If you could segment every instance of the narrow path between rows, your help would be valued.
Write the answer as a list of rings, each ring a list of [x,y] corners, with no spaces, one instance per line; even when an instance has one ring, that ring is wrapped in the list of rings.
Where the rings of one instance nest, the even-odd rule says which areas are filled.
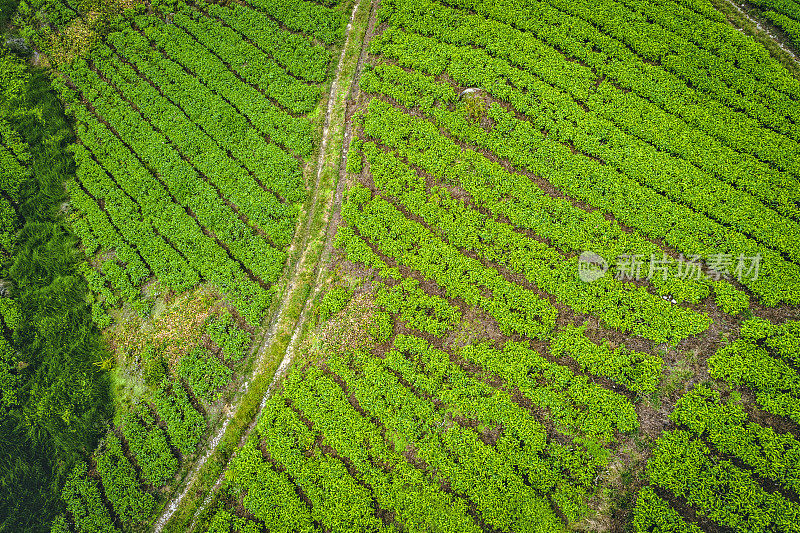
[[[303,250],[300,259],[295,262],[288,275],[289,279],[280,304],[272,318],[258,352],[252,375],[245,381],[240,390],[239,404],[233,409],[226,409],[223,424],[208,444],[205,452],[188,474],[182,491],[167,504],[153,528],[153,533],[160,533],[184,500],[206,462],[216,450],[230,422],[234,417],[252,382],[260,373],[264,364],[264,358],[277,331],[280,320],[294,292],[298,277],[307,260],[309,237],[309,231],[298,232],[295,240],[290,247],[289,254],[296,245]],[[306,216],[306,221],[310,224],[315,218],[319,196],[319,190],[329,138],[330,118],[340,84],[340,74],[349,42],[353,19],[362,0],[357,0],[351,12],[345,32],[345,38],[330,89],[317,165],[317,172],[310,209]],[[259,408],[260,413],[278,381],[282,378],[292,361],[297,333],[305,319],[307,302],[314,297],[311,293],[307,298],[295,328],[294,333],[279,367]],[[225,471],[224,469],[203,505],[204,508],[221,483]],[[255,418],[242,436],[243,442],[255,426]]]
[[[755,19],[747,12],[734,0],[726,0],[738,13],[752,23],[756,28],[758,30],[763,32],[771,39],[796,62],[800,63],[800,58],[788,47],[768,28],[763,25],[761,21]]]

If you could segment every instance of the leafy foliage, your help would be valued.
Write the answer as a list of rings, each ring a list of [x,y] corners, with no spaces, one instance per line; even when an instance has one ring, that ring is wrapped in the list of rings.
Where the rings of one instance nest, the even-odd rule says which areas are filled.
[[[396,198],[407,211],[422,218],[426,224],[459,250],[474,251],[480,257],[523,274],[529,282],[550,293],[579,312],[596,314],[610,326],[661,342],[680,339],[704,330],[710,323],[710,318],[677,308],[640,287],[632,287],[609,276],[587,284],[576,277],[577,259],[567,260],[552,247],[514,231],[514,226],[528,228],[544,237],[567,243],[566,249],[595,247],[598,228],[605,230],[610,226],[601,215],[588,216],[573,207],[569,210],[586,220],[584,227],[576,230],[561,223],[557,213],[564,212],[565,202],[555,199],[532,187],[527,177],[509,172],[479,153],[464,151],[454,142],[442,136],[434,124],[410,116],[379,100],[373,100],[369,106],[364,125],[365,132],[398,149],[398,154],[447,183],[453,183],[469,192],[473,200],[493,214],[507,217],[512,223],[501,223],[456,199],[446,187],[426,188],[424,179],[392,154],[380,150],[372,143],[365,144],[365,150],[376,185],[387,198]],[[530,211],[535,208],[555,212],[541,214],[544,220],[552,217],[551,224],[532,222]],[[626,252],[624,248],[600,249],[611,259]]]
[[[800,396],[800,377],[796,368],[778,357],[773,357],[766,347],[761,346],[746,337],[734,341],[719,349],[708,361],[709,372],[712,377],[727,380],[733,387],[745,385],[752,388],[756,396],[756,402],[764,409],[777,415],[788,417],[800,424],[800,406],[797,401]]]
[[[654,393],[665,362],[650,351],[592,343],[583,327],[563,326],[572,314],[645,344],[679,343],[708,331],[713,319],[701,307],[712,294],[725,322],[749,316],[750,297],[767,306],[800,304],[800,83],[752,39],[739,34],[708,1],[570,0],[382,0],[360,85],[369,104],[354,125],[347,167],[360,181],[346,193],[336,240],[348,259],[377,273],[376,312],[365,327],[379,345],[373,352],[331,350],[292,370],[281,389],[267,401],[254,435],[236,455],[226,475],[226,487],[257,523],[240,518],[227,500],[208,523],[210,531],[385,531],[559,531],[583,526],[612,450],[634,443],[640,423],[628,393]],[[273,297],[306,195],[300,159],[314,154],[312,124],[348,13],[336,0],[253,0],[249,3],[159,0],[114,17],[125,6],[116,2],[29,0],[17,20],[59,66],[59,89],[75,120],[79,141],[70,149],[78,168],[67,184],[72,210],[67,219],[90,262],[84,262],[50,206],[29,201],[38,153],[23,130],[26,114],[0,120],[0,277],[12,279],[11,297],[0,297],[0,381],[4,439],[13,443],[3,461],[3,488],[28,474],[34,506],[46,507],[52,469],[41,456],[63,451],[67,471],[80,450],[92,449],[90,423],[101,417],[102,380],[88,370],[100,351],[89,317],[106,328],[120,305],[147,316],[157,295],[208,283],[221,291],[231,308],[204,324],[212,351],[192,350],[172,369],[156,352],[142,358],[149,383],[160,383],[154,406],[162,429],[143,408],[120,428],[133,462],[112,433],[92,458],[114,511],[110,516],[94,474],[81,461],[63,491],[68,514],[55,520],[54,529],[113,531],[112,519],[142,522],[153,502],[140,482],[161,488],[179,467],[170,443],[184,456],[193,454],[207,426],[196,398],[214,401],[238,364]],[[637,497],[634,531],[701,531],[672,507],[674,496],[703,520],[736,531],[792,530],[799,521],[796,438],[750,421],[736,393],[722,395],[702,384],[679,400],[671,417],[678,428],[659,437],[647,468],[650,484]],[[737,338],[708,359],[710,376],[753,391],[758,406],[798,423],[798,322],[780,324],[749,318]],[[575,277],[582,250],[593,250],[608,262],[623,255],[665,258],[665,272],[638,283],[608,276],[589,284]],[[741,279],[680,278],[677,260],[717,253],[761,258],[760,276]],[[771,20],[793,35],[799,12],[795,0],[757,1]],[[4,63],[5,99],[16,103],[31,84],[18,63]],[[324,320],[344,308],[351,294],[341,286],[325,294],[319,313]],[[60,178],[39,192],[58,203],[64,198]],[[602,376],[628,389],[623,395],[591,376]],[[484,332],[469,331],[475,316],[486,323]],[[463,97],[467,87],[481,88],[481,99]],[[395,335],[395,324],[425,336]],[[69,139],[54,134],[46,142],[63,147]],[[49,443],[25,450],[26,438]],[[473,335],[502,341],[470,344]],[[79,319],[74,338],[64,323]]]
[[[462,500],[440,490],[440,483],[446,483],[455,491],[468,497],[484,522],[500,529],[530,526],[531,530],[559,531],[562,527],[544,495],[549,495],[570,520],[578,521],[588,510],[584,504],[598,469],[607,463],[608,455],[590,435],[565,445],[548,438],[547,430],[503,390],[491,387],[452,362],[448,354],[430,347],[422,338],[398,335],[386,357],[375,357],[363,352],[329,354],[325,372],[312,364],[289,374],[282,393],[269,399],[257,425],[260,450],[251,441],[239,452],[226,478],[233,488],[247,491],[244,502],[249,511],[282,530],[308,528],[312,519],[334,530],[375,530],[369,509],[374,505],[391,512],[408,531],[476,531],[481,528],[474,522]],[[305,511],[279,512],[284,506],[297,504],[288,481],[293,481],[312,502],[310,517]],[[480,436],[497,429],[496,442],[490,445]],[[412,467],[406,456],[411,453],[426,467]],[[361,486],[371,487],[368,494],[361,492]],[[341,512],[345,506],[351,510],[350,515]],[[338,487],[335,498],[329,488]]]
[[[680,399],[671,417],[675,423],[687,428],[699,437],[705,438],[721,452],[737,457],[761,476],[771,479],[800,495],[800,481],[798,477],[800,466],[800,442],[790,434],[779,434],[772,429],[753,422],[749,422],[737,395],[732,395],[727,404],[721,402],[719,393],[701,385]]]
[[[391,287],[380,287],[376,294],[376,303],[392,313],[399,313],[400,318],[410,327],[433,335],[437,337],[442,337],[450,329],[461,321],[461,312],[444,298],[430,295],[419,287],[419,282],[412,278],[404,278],[399,285]]]
[[[800,505],[779,494],[765,491],[750,472],[739,468],[728,460],[716,458],[702,441],[692,437],[690,433],[682,430],[666,431],[659,439],[647,467],[650,481],[684,498],[701,514],[721,524],[739,531],[749,531],[792,530],[800,517]]]
[[[327,44],[333,44],[341,40],[346,21],[343,10],[335,10],[307,0],[252,0],[251,5],[263,11],[282,23],[291,30],[307,32],[312,36]]]
[[[24,62],[3,49],[0,53],[0,136],[2,147],[0,153],[0,273],[0,387],[0,437],[5,444],[0,455],[0,528],[18,531],[42,530],[58,511],[59,488],[84,449],[92,449],[98,436],[100,423],[108,414],[107,376],[93,363],[106,357],[86,303],[88,289],[77,267],[80,257],[75,248],[75,237],[64,227],[60,209],[65,197],[63,184],[74,171],[72,159],[64,149],[71,140],[69,124],[44,72],[30,72]]]
[[[374,314],[372,322],[368,326],[368,331],[372,338],[378,343],[382,343],[388,341],[394,333],[394,321],[391,314],[385,311],[381,311]]]
[[[102,500],[97,483],[94,479],[87,477],[88,468],[84,462],[79,462],[73,469],[65,483],[62,492],[62,498],[75,526],[75,530],[79,533],[107,533],[119,531],[113,524],[111,517]]]
[[[442,240],[432,232],[419,223],[408,219],[394,205],[379,197],[371,198],[370,190],[357,186],[351,189],[349,198],[342,211],[343,216],[359,233],[368,238],[384,253],[399,263],[418,270],[444,288],[449,297],[462,297],[469,305],[479,305],[499,321],[503,332],[517,332],[533,337],[544,337],[552,328],[555,321],[555,310],[549,303],[531,291],[510,283],[493,268],[486,267],[477,260],[462,255],[456,247]],[[347,255],[352,261],[360,258]],[[489,291],[494,297],[483,296]],[[336,238],[342,239],[341,230]]]
[[[184,291],[205,279],[218,287],[251,326],[256,326],[273,295],[271,287],[282,271],[288,245],[306,193],[296,155],[307,156],[312,150],[310,122],[302,116],[317,107],[319,85],[327,73],[332,53],[308,38],[279,28],[273,19],[244,6],[230,8],[204,3],[196,7],[178,6],[170,24],[148,14],[115,21],[114,30],[82,58],[60,67],[67,80],[59,88],[77,122],[80,142],[73,147],[78,166],[77,179],[69,185],[76,211],[71,218],[88,254],[114,252],[98,269],[82,268],[97,296],[92,303],[94,319],[102,326],[110,325],[109,310],[125,302],[145,316],[152,308],[152,298],[164,290]],[[145,295],[143,288],[152,279],[158,280],[158,290]]]
[[[792,0],[776,0],[772,1],[760,0],[755,0],[751,4],[763,10],[762,16],[767,19],[785,32],[796,47],[800,43],[800,4]]]
[[[182,357],[178,365],[178,374],[186,380],[195,395],[210,403],[215,401],[221,397],[221,389],[230,382],[233,371],[213,355],[201,348],[196,348]]]
[[[322,321],[327,320],[345,308],[353,294],[352,290],[346,287],[334,287],[326,293],[319,305],[319,316]]]
[[[206,429],[206,422],[202,415],[192,405],[185,390],[180,382],[164,378],[155,397],[155,407],[159,417],[166,423],[167,431],[171,443],[185,456],[194,452],[199,443],[202,436]]]
[[[244,502],[245,507],[257,518],[270,524],[270,529],[278,532],[305,531],[310,532],[314,530],[310,513],[298,496],[287,476],[275,471],[269,464],[264,462],[261,454],[251,443],[245,445],[238,453],[226,475],[227,482],[234,487],[248,490]]]
[[[155,499],[151,494],[144,492],[140,489],[136,473],[133,467],[123,453],[121,442],[113,432],[109,432],[95,457],[98,472],[101,478],[105,494],[112,505],[116,514],[125,524],[133,524],[146,521],[155,506]]]
[[[624,345],[613,349],[607,340],[599,345],[594,343],[584,336],[586,325],[578,327],[568,325],[559,330],[551,346],[551,352],[554,356],[559,357],[566,355],[575,359],[584,370],[596,375],[604,376],[638,393],[654,392],[660,383],[664,361],[660,357],[627,349]]]
[[[241,533],[257,533],[261,530],[258,523],[244,519],[224,510],[219,510],[214,515],[210,521],[206,530],[207,533],[228,533],[232,532]]]
[[[225,360],[234,363],[241,361],[246,354],[246,350],[252,338],[248,332],[237,327],[233,317],[228,309],[223,309],[219,315],[206,323],[206,332],[214,343],[222,350],[222,354]]]
[[[122,432],[132,453],[141,469],[142,481],[158,488],[167,483],[175,474],[178,468],[178,461],[172,454],[166,437],[161,429],[157,427],[147,414],[141,413],[142,421],[136,414],[132,413],[125,418],[122,427]]]
[[[665,532],[682,533],[699,533],[703,530],[694,524],[688,523],[666,502],[657,495],[651,487],[645,487],[639,492],[633,518],[633,528],[638,533]]]
[[[688,255],[726,252],[751,256],[761,253],[762,265],[759,277],[745,282],[769,306],[781,301],[794,302],[797,294],[795,265],[784,260],[773,248],[796,253],[797,247],[775,229],[786,222],[789,234],[794,232],[795,222],[777,215],[775,225],[765,221],[776,216],[759,201],[743,193],[727,192],[717,179],[687,168],[695,176],[694,193],[687,193],[681,185],[667,183],[662,176],[676,173],[682,163],[659,153],[655,147],[627,132],[604,116],[581,108],[581,94],[568,94],[579,90],[573,73],[559,75],[560,69],[552,69],[546,79],[557,86],[537,82],[533,74],[510,64],[525,56],[506,49],[502,58],[481,50],[463,50],[457,46],[390,27],[373,46],[374,50],[401,64],[435,76],[445,71],[461,85],[484,87],[496,98],[510,102],[527,120],[510,120],[528,130],[523,137],[514,136],[525,143],[491,143],[498,156],[515,155],[515,161],[573,197],[614,213],[617,219],[651,236],[664,238]],[[788,176],[792,171],[786,155],[796,149],[794,139],[774,139],[780,153],[776,155]],[[551,116],[542,102],[556,102],[571,118]],[[728,207],[727,198],[743,194],[739,212]],[[663,137],[671,126],[668,114],[662,112],[663,120],[652,123],[670,125],[657,128]],[[753,139],[774,134],[771,130],[749,128]],[[603,137],[587,135],[568,123],[581,125],[591,131],[604,131]],[[474,126],[480,144],[494,136]],[[654,173],[634,161],[649,161],[648,165],[658,165],[659,173]],[[546,62],[529,61],[531,68],[548,68]],[[732,118],[724,125],[749,123],[740,117]],[[496,79],[514,80],[514,87],[496,83]],[[593,177],[589,180],[569,179],[575,173]],[[745,217],[761,228],[745,229]],[[486,69],[471,69],[470,64],[486,64]],[[712,191],[720,191],[719,200],[711,201]],[[613,91],[611,84],[601,84],[602,91]],[[492,128],[505,139],[510,132]],[[572,143],[581,154],[574,154],[567,144]],[[451,132],[460,137],[464,131],[463,127]],[[772,190],[783,189],[778,178]],[[424,19],[417,16],[412,24],[421,24]],[[558,171],[568,163],[569,173]],[[481,40],[494,33],[482,32]],[[597,102],[583,95],[593,106]],[[566,69],[575,63],[563,62]],[[691,225],[680,222],[691,219]],[[675,129],[686,128],[676,123]],[[531,93],[522,93],[526,86]]]

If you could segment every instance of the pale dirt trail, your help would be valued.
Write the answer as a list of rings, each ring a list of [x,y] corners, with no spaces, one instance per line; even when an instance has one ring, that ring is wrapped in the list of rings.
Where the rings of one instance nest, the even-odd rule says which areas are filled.
[[[287,255],[297,246],[302,247],[303,251],[301,257],[296,261],[290,274],[291,278],[286,286],[281,303],[271,320],[259,350],[253,373],[240,388],[240,402],[245,397],[251,383],[261,372],[267,350],[277,331],[283,313],[291,298],[299,275],[307,261],[309,234],[309,230],[298,234],[296,239],[289,248]],[[345,39],[330,89],[317,165],[317,173],[310,210],[305,217],[309,224],[315,219],[319,195],[319,188],[329,139],[330,119],[340,83],[340,75],[350,37],[353,18],[362,0],[358,0],[352,9],[345,33]],[[225,433],[228,426],[238,409],[238,405],[233,409],[226,409],[223,424],[208,444],[204,454],[193,467],[187,477],[183,489],[178,496],[173,498],[165,508],[153,528],[153,533],[160,533],[179,507],[190,490],[203,466],[216,449]],[[278,381],[283,377],[292,361],[299,327],[305,320],[307,302],[312,299],[320,289],[316,285],[314,293],[308,296],[285,354],[259,407],[260,413]],[[209,496],[218,488],[224,475],[224,470]],[[242,438],[243,442],[254,426],[255,419]],[[316,268],[317,278],[320,273],[319,264]]]
[[[753,18],[738,5],[735,0],[727,0],[729,4],[737,10],[737,12],[743,16],[753,24],[754,24],[757,30],[764,32],[768,36],[785,52],[793,59],[797,62],[800,62],[800,61],[793,51],[783,44],[783,42],[767,28],[761,25],[761,23]]]

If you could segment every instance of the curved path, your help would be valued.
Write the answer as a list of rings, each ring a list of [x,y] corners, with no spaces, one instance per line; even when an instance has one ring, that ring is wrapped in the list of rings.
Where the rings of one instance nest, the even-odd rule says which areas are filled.
[[[240,389],[240,398],[236,407],[225,410],[225,418],[222,425],[206,447],[204,455],[195,463],[183,484],[183,489],[167,504],[153,527],[153,533],[160,533],[180,506],[194,484],[204,465],[215,451],[245,397],[251,383],[263,370],[267,349],[273,341],[285,310],[294,294],[300,276],[309,259],[310,225],[316,217],[319,206],[320,185],[330,136],[331,117],[341,82],[341,72],[350,40],[353,20],[362,0],[357,0],[351,12],[345,32],[345,39],[330,89],[317,165],[317,173],[310,208],[305,218],[306,228],[297,234],[295,240],[288,250],[289,254],[297,247],[303,250],[300,258],[296,261],[287,274],[289,280],[283,292],[283,297],[271,320],[258,351],[258,355],[252,375],[245,381]],[[284,375],[293,358],[296,338],[301,325],[305,321],[307,304],[316,295],[316,291],[307,297],[282,361],[276,372],[258,411],[260,413],[276,384]],[[221,484],[225,472],[224,469],[203,505],[203,507],[210,501],[210,497]],[[255,418],[242,436],[243,442],[255,425]],[[319,263],[315,268],[315,278],[320,274]],[[325,207],[330,207],[327,201]]]

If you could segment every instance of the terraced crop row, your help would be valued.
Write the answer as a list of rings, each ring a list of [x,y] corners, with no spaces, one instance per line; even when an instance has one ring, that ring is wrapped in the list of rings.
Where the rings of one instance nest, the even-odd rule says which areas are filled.
[[[660,343],[695,347],[717,319],[743,335],[708,359],[708,372],[717,385],[701,385],[679,400],[670,418],[679,429],[665,432],[655,443],[631,523],[637,531],[702,531],[712,524],[743,531],[794,530],[798,511],[794,468],[796,438],[751,421],[734,392],[724,403],[716,389],[744,387],[753,391],[759,408],[796,422],[796,327],[738,318],[756,310],[750,299],[769,306],[797,305],[800,253],[796,162],[800,84],[759,46],[739,35],[709,3],[695,2],[591,1],[500,2],[396,0],[382,3],[376,17],[380,28],[370,44],[346,167],[350,181],[335,242],[345,257],[382,282],[371,286],[378,309],[366,329],[373,337],[374,352],[339,347],[294,374],[277,409],[291,409],[314,454],[340,459],[356,482],[361,479],[353,444],[334,445],[338,414],[312,415],[322,383],[370,421],[417,469],[457,477],[446,485],[465,499],[479,527],[506,530],[526,529],[528,516],[515,496],[519,492],[540,517],[541,530],[575,527],[585,516],[588,496],[573,470],[567,484],[546,485],[547,503],[501,476],[525,472],[519,457],[538,469],[522,478],[531,488],[561,471],[527,453],[530,435],[507,448],[502,441],[526,423],[499,412],[500,399],[483,386],[507,392],[516,406],[534,407],[548,443],[555,436],[606,449],[636,430],[649,398],[672,403],[664,379],[674,371],[655,348]],[[661,258],[646,278],[605,275],[590,283],[578,278],[580,253],[589,250],[608,264],[625,257]],[[462,444],[513,491],[504,503],[472,495],[467,458],[456,455]],[[464,437],[426,441],[424,435],[467,429],[480,433],[499,453],[516,453],[499,461]],[[272,414],[254,445],[269,447],[285,426]],[[695,276],[681,275],[687,257],[707,263]],[[364,499],[365,518],[370,507],[394,512],[382,501]],[[758,271],[744,266],[744,257],[760,259]],[[472,335],[492,342],[463,345]],[[452,410],[452,419],[436,417],[440,409]],[[312,500],[305,505],[312,510],[329,502]],[[551,520],[547,504],[562,520]]]
[[[800,443],[791,434],[779,434],[771,429],[747,420],[747,416],[734,396],[726,403],[721,401],[719,393],[700,385],[681,399],[671,417],[680,428],[663,434],[659,439],[647,467],[651,484],[667,498],[683,498],[699,517],[706,517],[714,522],[738,531],[794,531],[800,517],[800,507],[797,503],[796,469]],[[656,529],[678,531],[700,531],[697,526],[681,517],[666,501],[649,487],[640,494],[634,518],[634,525],[639,532]],[[777,483],[780,489],[776,490],[763,480]]]
[[[76,212],[71,220],[87,254],[105,254],[107,258],[86,272],[96,295],[93,316],[102,327],[112,322],[109,311],[124,302],[144,315],[150,311],[153,295],[170,290],[182,292],[200,282],[209,282],[225,293],[253,327],[259,323],[273,296],[270,288],[280,276],[305,194],[302,159],[313,152],[311,121],[303,116],[316,108],[331,59],[330,50],[304,34],[296,33],[272,12],[202,3],[194,7],[184,6],[169,24],[153,16],[138,16],[92,48],[86,60],[79,59],[60,67],[64,96],[78,122],[79,144],[74,147],[79,177],[70,187]],[[309,7],[308,15],[328,20],[330,29],[342,28],[338,11]],[[142,292],[151,281],[158,281],[158,292]]]
[[[53,530],[143,529],[177,471],[196,453],[209,425],[204,409],[223,396],[252,337],[234,325],[242,316],[249,331],[257,329],[273,301],[315,169],[318,131],[343,130],[346,161],[334,196],[332,270],[299,272],[297,322],[286,355],[298,359],[263,404],[254,429],[226,466],[223,484],[195,506],[193,527],[212,532],[299,531],[568,531],[631,525],[636,532],[796,531],[800,518],[799,322],[758,319],[795,314],[800,292],[800,82],[755,40],[734,28],[710,0],[382,0],[352,11],[370,43],[339,50],[352,4],[329,0],[250,0],[233,4],[199,0],[169,6],[168,13],[129,12],[82,57],[57,66],[61,93],[77,123],[76,176],[68,185],[72,210],[68,218],[89,260],[81,268],[93,292],[94,321],[107,327],[120,306],[147,317],[159,295],[210,284],[233,309],[205,328],[215,353],[196,347],[170,363],[142,355],[142,372],[153,382],[154,398],[115,426],[88,462],[79,464],[62,492],[67,511]],[[15,220],[18,199],[9,183],[26,169],[25,155],[0,123],[0,222]],[[346,119],[344,126],[320,115],[333,60],[340,53],[358,84],[349,95],[331,90]],[[771,19],[791,33],[796,1],[770,2]],[[82,7],[69,0],[53,6],[54,27],[63,27]],[[323,295],[304,283],[310,274],[334,287]],[[14,247],[13,232],[0,233],[0,255]],[[0,328],[14,319],[14,310],[0,307]],[[597,277],[584,278],[587,252]]]
[[[567,124],[552,123],[541,132],[537,129],[537,122],[545,126],[548,114],[541,104],[510,87],[491,88],[491,74],[472,74],[457,81],[463,86],[485,86],[498,100],[510,100],[513,105],[529,114],[531,120],[521,120],[500,106],[493,106],[487,113],[495,125],[487,134],[485,129],[476,124],[447,112],[446,104],[457,96],[445,86],[418,74],[404,76],[392,70],[391,82],[365,85],[365,90],[403,93],[409,98],[413,91],[424,93],[416,102],[431,102],[422,106],[426,113],[437,118],[436,123],[449,130],[456,139],[465,141],[509,160],[512,164],[541,176],[570,196],[615,214],[618,220],[640,231],[643,235],[663,240],[686,254],[703,256],[723,252],[733,255],[760,256],[763,264],[757,278],[742,281],[770,306],[783,299],[790,302],[795,296],[796,264],[786,259],[783,252],[774,250],[749,231],[737,231],[735,225],[718,223],[715,219],[680,203],[691,196],[683,183],[680,192],[672,195],[678,202],[621,173],[611,171],[608,164],[591,158],[603,155],[598,152],[576,157],[572,152],[580,144],[566,145],[553,139]],[[434,50],[444,48],[435,41],[397,31],[391,34],[392,44],[380,45],[393,61],[401,58],[405,65],[418,67],[413,50],[422,46],[422,55],[428,63],[437,56]],[[468,73],[469,56],[484,63],[478,53],[469,48],[462,48],[467,56],[454,55],[448,74],[457,78]],[[714,187],[698,188],[693,197],[706,199],[712,197]],[[430,73],[441,73],[447,60],[438,63]],[[398,81],[405,82],[405,89],[394,89],[389,85]],[[432,103],[443,94],[444,101],[431,109]],[[731,213],[725,216],[731,222],[740,216]],[[570,179],[575,175],[592,176],[582,180]],[[600,140],[600,145],[592,142],[591,146],[603,146],[609,140]],[[510,143],[505,139],[510,133],[515,142]],[[787,242],[784,250],[797,248]],[[663,188],[665,181],[660,181],[656,188]],[[497,122],[502,122],[504,129],[499,129]],[[718,205],[729,201],[723,198]],[[579,132],[572,125],[570,131]]]
[[[205,325],[203,344],[167,360],[161,352],[142,351],[133,363],[145,382],[146,400],[121,413],[91,458],[75,467],[61,493],[67,511],[53,523],[53,530],[86,532],[142,529],[149,526],[153,514],[173,492],[176,473],[194,460],[222,399],[231,400],[230,383],[245,364],[252,337],[270,305],[308,193],[306,179],[318,145],[315,137],[323,85],[329,78],[334,51],[344,31],[343,10],[302,0],[227,6],[201,1],[176,6],[172,14],[131,10],[111,23],[112,31],[67,61],[57,64],[54,82],[76,124],[77,141],[71,149],[76,165],[75,178],[67,183],[71,209],[68,219],[88,260],[79,266],[92,291],[93,318],[101,328],[112,324],[119,308],[134,310],[147,319],[162,294],[183,293],[202,284],[219,294],[230,309]],[[64,24],[88,23],[79,13],[84,7],[61,4],[47,13],[64,12]],[[13,139],[3,136],[0,157],[25,165],[13,152]],[[0,216],[7,217],[6,203],[1,203]]]
[[[248,511],[278,531],[332,529],[339,531],[371,531],[381,529],[383,512],[391,513],[390,523],[411,531],[424,531],[434,524],[445,530],[478,531],[487,526],[505,530],[515,524],[528,524],[535,530],[561,531],[563,527],[557,512],[577,522],[587,511],[584,500],[593,490],[591,482],[608,457],[601,444],[605,430],[589,422],[581,423],[575,439],[566,444],[549,436],[547,426],[512,398],[507,388],[496,388],[452,362],[451,355],[433,348],[420,337],[397,335],[390,352],[381,358],[363,352],[329,358],[323,368],[313,367],[291,373],[281,394],[270,399],[259,421],[257,431],[233,461],[226,481],[237,490],[246,490],[244,504]],[[599,403],[611,400],[590,387],[580,404],[592,397]],[[587,406],[581,415],[596,421],[604,417]],[[520,370],[538,364],[533,353],[527,360],[518,362]],[[541,405],[547,400],[530,392],[531,402]],[[620,421],[619,430],[631,431],[630,421]],[[466,358],[477,362],[482,348]],[[335,486],[337,498],[328,496]]]
[[[122,417],[119,427],[111,427],[91,457],[89,463],[82,461],[74,468],[61,493],[70,522],[78,533],[138,529],[149,521],[154,510],[165,494],[162,490],[172,481],[180,466],[195,455],[208,423],[203,409],[219,399],[217,393],[229,385],[235,364],[243,359],[244,351],[250,343],[250,335],[235,326],[227,309],[206,322],[205,329],[211,340],[219,349],[219,356],[198,347],[182,357],[174,374],[165,375],[157,388],[152,405],[141,402]],[[147,374],[152,365],[165,365],[160,359],[150,360],[152,355],[142,354],[142,372]],[[65,523],[63,516],[52,525],[54,529]],[[161,374],[166,373],[166,367],[161,366]],[[186,389],[181,378],[190,386]]]

